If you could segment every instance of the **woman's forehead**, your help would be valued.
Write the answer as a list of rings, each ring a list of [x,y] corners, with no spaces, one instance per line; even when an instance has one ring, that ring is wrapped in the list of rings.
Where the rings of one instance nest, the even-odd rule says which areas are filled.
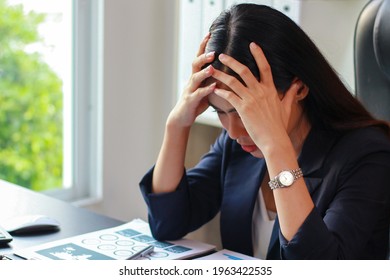
[[[224,99],[220,97],[214,93],[212,93],[208,95],[208,100],[211,105],[217,108],[221,109],[225,109],[230,108],[232,107],[230,103]],[[210,77],[204,81],[204,86],[206,87],[212,84],[212,83],[216,83],[216,87],[222,89],[231,91],[231,89],[227,86],[221,82],[217,80],[212,77]]]
[[[210,105],[216,109],[217,109],[228,112],[235,108],[233,108],[233,107],[228,101],[214,93],[212,93],[208,95],[208,101]]]

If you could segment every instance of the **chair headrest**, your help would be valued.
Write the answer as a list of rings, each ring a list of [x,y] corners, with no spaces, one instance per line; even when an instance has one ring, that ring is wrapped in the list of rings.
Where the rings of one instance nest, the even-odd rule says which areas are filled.
[[[379,10],[375,19],[373,41],[374,39],[374,50],[376,59],[379,66],[385,75],[390,79],[390,0],[384,0]]]

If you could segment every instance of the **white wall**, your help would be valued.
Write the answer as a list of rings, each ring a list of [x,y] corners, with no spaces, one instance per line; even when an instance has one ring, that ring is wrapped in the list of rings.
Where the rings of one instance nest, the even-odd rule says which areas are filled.
[[[106,0],[104,7],[104,57],[103,148],[103,201],[88,208],[122,220],[128,220],[138,217],[146,219],[146,209],[138,187],[138,183],[143,175],[152,165],[156,158],[162,138],[165,119],[172,105],[174,93],[175,49],[175,24],[176,0],[165,0],[161,1],[151,0]]]
[[[354,74],[353,49],[354,34],[356,22],[360,12],[369,0],[302,0],[301,21],[300,25],[314,41],[335,69],[342,77],[344,81],[353,92],[355,87]]]

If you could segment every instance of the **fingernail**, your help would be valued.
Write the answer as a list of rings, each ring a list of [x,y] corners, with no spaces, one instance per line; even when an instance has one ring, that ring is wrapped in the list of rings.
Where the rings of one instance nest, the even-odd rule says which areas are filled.
[[[216,51],[210,51],[212,52],[208,52],[206,55],[206,58],[210,58],[214,56],[215,52]]]
[[[256,43],[252,42],[250,43],[250,47],[254,49],[254,48],[258,48],[258,45]]]
[[[226,55],[222,54],[219,55],[219,60],[221,61],[225,59],[226,57]]]

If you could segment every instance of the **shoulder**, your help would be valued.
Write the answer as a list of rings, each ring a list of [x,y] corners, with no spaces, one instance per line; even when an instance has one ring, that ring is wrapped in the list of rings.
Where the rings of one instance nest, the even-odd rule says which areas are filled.
[[[342,146],[347,150],[358,152],[376,152],[381,151],[386,152],[390,152],[390,139],[381,129],[374,127],[365,127],[346,132],[340,138],[338,142],[338,146]]]
[[[338,166],[342,168],[362,162],[364,158],[370,157],[374,156],[378,158],[380,162],[388,161],[390,164],[390,140],[386,134],[377,128],[371,127],[361,128],[344,132],[329,130],[323,130],[319,128],[313,128],[306,140],[299,158],[300,165],[305,169],[306,174],[323,166],[330,166],[334,169]]]
[[[336,142],[329,156],[329,159],[344,166],[342,169],[345,170],[358,168],[360,166],[370,164],[377,166],[381,165],[386,166],[387,169],[390,168],[390,140],[386,134],[381,129],[373,127],[368,127],[364,128],[361,128],[346,132],[341,135]]]

